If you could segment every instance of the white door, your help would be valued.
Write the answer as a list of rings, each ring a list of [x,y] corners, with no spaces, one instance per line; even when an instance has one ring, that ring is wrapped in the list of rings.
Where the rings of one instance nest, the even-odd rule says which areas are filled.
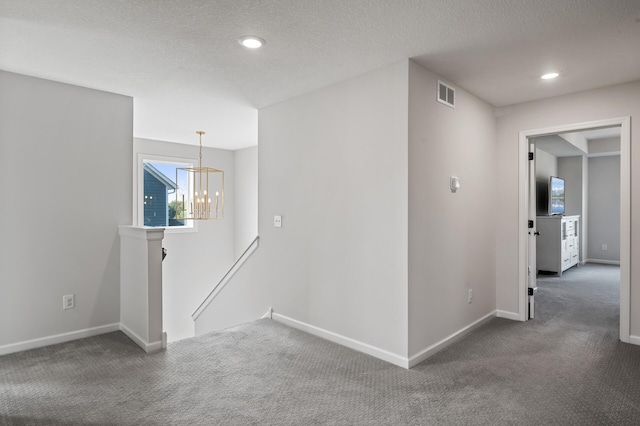
[[[536,185],[535,154],[535,144],[529,139],[529,195],[528,200],[529,204],[528,219],[529,217],[528,242],[528,299],[528,312],[527,319],[534,319],[535,315],[535,294],[537,290],[536,275],[537,277],[536,254],[536,238],[538,234],[537,229],[537,220],[536,216],[537,212]]]

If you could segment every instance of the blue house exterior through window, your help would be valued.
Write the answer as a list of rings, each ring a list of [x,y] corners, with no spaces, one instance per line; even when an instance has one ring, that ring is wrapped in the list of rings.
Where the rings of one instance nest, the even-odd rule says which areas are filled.
[[[175,183],[149,163],[145,162],[143,165],[144,175],[144,226],[164,227],[170,226],[169,209],[169,194],[174,194],[177,187]]]

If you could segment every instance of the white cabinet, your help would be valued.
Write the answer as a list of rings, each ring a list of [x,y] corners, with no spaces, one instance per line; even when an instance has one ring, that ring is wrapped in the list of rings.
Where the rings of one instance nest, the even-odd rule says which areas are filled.
[[[579,263],[579,249],[580,243],[579,239],[580,219],[580,215],[572,216],[537,216],[537,230],[540,234],[537,237],[537,246],[536,255],[537,271],[557,272],[561,276],[563,271]]]

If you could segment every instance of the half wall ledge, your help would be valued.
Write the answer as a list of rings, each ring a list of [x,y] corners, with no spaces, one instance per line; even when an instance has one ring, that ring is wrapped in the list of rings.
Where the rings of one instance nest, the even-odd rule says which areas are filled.
[[[162,241],[164,237],[165,228],[147,227],[119,226],[120,246],[120,321],[121,330],[126,334],[147,353],[156,352],[166,347],[166,336],[163,332],[162,311]]]

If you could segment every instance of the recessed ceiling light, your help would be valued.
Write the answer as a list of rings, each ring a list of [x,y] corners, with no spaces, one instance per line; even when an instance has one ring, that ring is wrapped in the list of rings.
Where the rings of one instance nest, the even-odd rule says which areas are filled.
[[[241,45],[247,48],[253,49],[257,49],[261,47],[266,44],[265,40],[257,36],[253,36],[249,35],[248,36],[244,36],[242,37],[238,40]]]
[[[540,78],[544,80],[548,80],[557,78],[559,75],[559,73],[555,72],[550,72],[552,73],[548,73],[541,76]]]

